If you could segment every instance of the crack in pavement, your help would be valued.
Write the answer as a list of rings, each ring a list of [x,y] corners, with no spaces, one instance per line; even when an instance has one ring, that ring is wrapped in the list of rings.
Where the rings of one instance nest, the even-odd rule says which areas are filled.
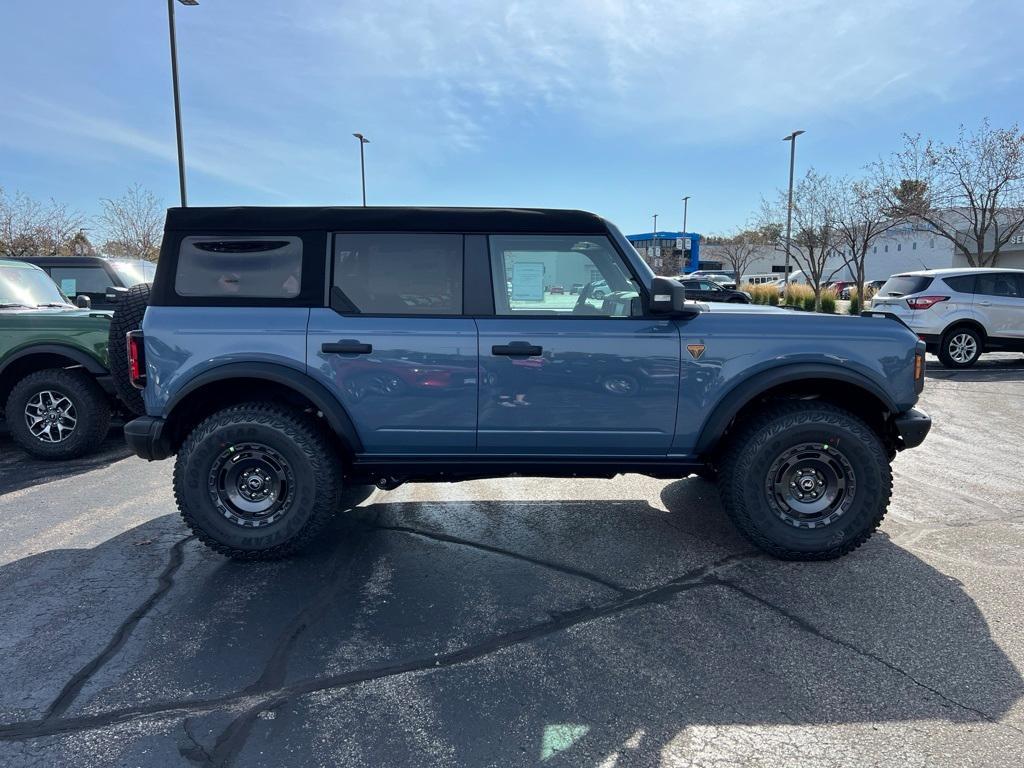
[[[175,542],[170,548],[168,562],[157,580],[157,587],[144,602],[135,609],[119,626],[105,647],[97,655],[74,674],[49,706],[43,716],[43,722],[51,721],[61,717],[76,699],[81,690],[94,674],[104,667],[125,644],[137,625],[154,607],[170,589],[174,581],[174,577],[184,560],[183,547],[195,537],[190,535]]]
[[[1024,737],[1024,731],[1011,723],[1003,722],[979,709],[963,703],[946,695],[937,689],[918,679],[913,675],[895,664],[872,652],[860,648],[851,642],[832,635],[819,628],[806,619],[752,592],[735,582],[719,578],[718,583],[743,595],[754,602],[785,618],[801,630],[813,636],[840,647],[883,666],[921,688],[928,691],[951,706],[974,715],[991,724],[1005,727]]]
[[[0,725],[0,741],[16,741],[106,727],[147,717],[202,714],[237,706],[245,707],[243,717],[271,709],[292,698],[314,693],[340,689],[395,676],[459,666],[514,646],[534,641],[571,628],[630,610],[666,601],[678,594],[689,590],[723,584],[717,573],[747,560],[764,558],[759,551],[743,551],[693,569],[655,587],[624,593],[611,601],[554,614],[547,620],[442,654],[415,658],[387,665],[304,680],[270,690],[235,692],[214,698],[171,702],[157,702],[71,718],[15,722]]]
[[[297,641],[306,630],[322,619],[340,588],[347,583],[356,557],[352,554],[347,558],[339,558],[322,586],[279,632],[277,641],[259,677],[240,692],[241,696],[256,695],[263,691],[278,689],[284,684],[290,656]],[[244,746],[260,712],[268,706],[263,708],[244,712],[229,723],[216,739],[212,751],[208,753],[204,750],[205,763],[214,766],[228,766]]]
[[[567,575],[590,581],[622,595],[632,594],[632,590],[588,571],[534,557],[510,550],[442,533],[429,531],[406,526],[376,524],[370,529],[398,532],[430,539],[441,542],[455,544],[472,548],[522,561]]]

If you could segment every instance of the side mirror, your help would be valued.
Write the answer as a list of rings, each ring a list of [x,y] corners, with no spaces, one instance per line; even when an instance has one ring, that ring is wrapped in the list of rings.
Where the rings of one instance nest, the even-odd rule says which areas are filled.
[[[80,294],[75,297],[75,304],[78,308],[87,309],[91,309],[91,299],[88,295]]]
[[[105,297],[106,301],[113,303],[119,301],[128,289],[120,286],[109,286],[106,290]]]
[[[652,279],[650,287],[649,311],[653,314],[684,316],[692,316],[700,313],[700,306],[694,303],[686,304],[686,291],[682,284],[677,280],[670,278],[657,276]]]

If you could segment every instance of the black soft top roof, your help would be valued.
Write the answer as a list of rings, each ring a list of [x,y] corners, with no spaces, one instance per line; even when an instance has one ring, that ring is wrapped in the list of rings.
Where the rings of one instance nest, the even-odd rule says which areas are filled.
[[[517,208],[365,207],[189,207],[168,209],[166,223],[167,230],[201,233],[219,231],[292,231],[315,230],[350,231],[524,232],[531,233],[599,234],[607,232],[607,223],[595,214],[577,210]]]

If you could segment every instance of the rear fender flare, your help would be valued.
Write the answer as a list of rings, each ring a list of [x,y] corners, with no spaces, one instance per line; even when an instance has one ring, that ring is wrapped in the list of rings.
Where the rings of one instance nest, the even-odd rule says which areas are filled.
[[[362,451],[362,444],[353,422],[340,402],[321,384],[299,370],[278,364],[277,363],[230,363],[209,369],[191,379],[175,392],[164,407],[163,418],[170,418],[177,407],[193,393],[207,385],[233,379],[260,379],[286,386],[306,398],[320,411],[331,428],[349,447],[354,454]]]

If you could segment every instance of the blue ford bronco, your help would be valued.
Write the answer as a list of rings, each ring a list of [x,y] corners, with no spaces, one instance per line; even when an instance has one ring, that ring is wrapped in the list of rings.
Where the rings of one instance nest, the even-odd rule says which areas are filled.
[[[153,288],[122,302],[114,326],[127,336],[124,373],[141,392],[139,415],[124,430],[131,449],[146,460],[176,456],[173,486],[180,513],[199,538],[218,552],[240,559],[267,559],[293,553],[313,538],[338,506],[342,486],[373,484],[387,490],[405,482],[450,481],[518,475],[609,478],[630,472],[671,479],[696,474],[717,479],[724,507],[741,532],[760,548],[782,559],[817,560],[838,557],[862,544],[880,524],[891,496],[891,461],[899,450],[920,445],[930,428],[930,417],[914,408],[924,381],[924,345],[903,325],[893,320],[715,307],[688,301],[678,280],[655,276],[616,227],[597,215],[572,210],[419,208],[171,208]]]

